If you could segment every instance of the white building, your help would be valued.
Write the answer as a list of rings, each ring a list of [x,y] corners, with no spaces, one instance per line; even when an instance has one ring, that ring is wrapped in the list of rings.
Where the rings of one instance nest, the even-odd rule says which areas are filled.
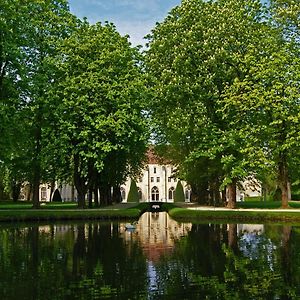
[[[167,202],[173,202],[176,186],[179,180],[174,177],[173,170],[173,166],[169,164],[163,164],[155,157],[151,151],[148,151],[148,163],[146,167],[139,178],[136,183],[138,188],[140,202],[148,202],[152,201]],[[121,193],[123,201],[126,202],[127,198],[130,188],[131,183],[131,179],[128,179],[126,183],[121,186]],[[190,200],[191,191],[188,185],[183,181],[181,181],[184,191],[185,199],[188,203]]]

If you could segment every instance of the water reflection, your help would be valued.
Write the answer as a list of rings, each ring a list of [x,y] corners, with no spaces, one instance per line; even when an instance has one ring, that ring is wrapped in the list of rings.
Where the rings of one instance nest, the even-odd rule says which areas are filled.
[[[187,235],[190,230],[191,230],[192,224],[188,224],[184,223],[180,224],[170,218],[166,212],[162,212],[160,213],[156,212],[152,213],[148,212],[143,214],[139,220],[134,231],[125,229],[125,224],[121,224],[121,231],[124,235],[124,237],[127,242],[133,240],[137,241],[143,250],[148,262],[158,262],[161,256],[171,253],[174,247],[176,241],[182,237]]]
[[[165,213],[143,214],[134,231],[127,231],[124,223],[91,223],[36,225],[18,227],[1,225],[0,230],[0,299],[161,299],[300,299],[300,255],[298,249],[300,238],[300,228],[296,226],[228,224],[180,224],[174,221]]]

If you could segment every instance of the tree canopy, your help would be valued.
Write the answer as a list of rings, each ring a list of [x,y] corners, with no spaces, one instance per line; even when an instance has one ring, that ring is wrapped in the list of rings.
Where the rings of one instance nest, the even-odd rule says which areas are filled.
[[[286,199],[288,181],[286,155],[281,152],[297,153],[297,144],[299,96],[297,58],[294,51],[295,38],[292,44],[278,24],[272,6],[265,6],[255,0],[206,1],[190,0],[173,9],[165,20],[156,26],[149,36],[149,45],[146,54],[146,65],[154,95],[151,110],[152,117],[157,127],[157,140],[168,148],[170,157],[178,164],[182,177],[190,183],[194,194],[198,190],[203,191],[200,201],[206,197],[216,202],[212,197],[214,189],[221,190],[227,185],[227,198],[229,207],[235,207],[236,185],[238,181],[270,169],[273,164],[278,176],[278,183],[282,191],[283,206],[287,206]]]

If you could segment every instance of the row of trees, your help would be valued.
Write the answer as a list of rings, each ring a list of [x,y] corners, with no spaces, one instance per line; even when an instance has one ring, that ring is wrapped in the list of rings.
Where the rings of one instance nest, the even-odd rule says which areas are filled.
[[[111,202],[111,188],[115,202],[120,200],[120,185],[129,176],[137,175],[147,146],[149,128],[146,117],[151,116],[151,127],[162,153],[178,166],[177,175],[191,185],[194,200],[218,205],[224,202],[219,192],[227,189],[228,207],[235,207],[237,182],[250,176],[260,179],[263,183],[276,182],[281,192],[282,206],[287,208],[289,197],[289,184],[298,177],[300,129],[299,83],[300,7],[294,0],[273,0],[264,5],[258,0],[185,0],[170,12],[166,19],[155,27],[149,37],[148,49],[142,54],[128,42],[128,37],[122,37],[111,23],[90,25],[86,20],[81,21],[71,14],[65,0],[31,0],[17,1],[2,0],[0,6],[0,163],[2,185],[9,186],[14,199],[18,198],[21,185],[25,181],[31,183],[34,207],[39,207],[39,186],[41,182],[73,181],[78,193],[79,207],[85,207],[85,196],[89,192],[90,201],[94,192],[95,203],[107,204]]]
[[[138,49],[131,47],[127,37],[121,37],[112,23],[90,25],[86,20],[82,21],[71,15],[66,1],[17,1],[3,0],[0,5],[0,136],[0,165],[2,181],[13,193],[13,199],[18,199],[21,185],[25,182],[31,183],[34,207],[39,207],[39,186],[41,182],[51,182],[58,181],[73,182],[77,190],[79,207],[85,207],[85,197],[88,191],[95,194],[95,203],[99,203],[98,197],[100,189],[101,204],[111,203],[111,189],[114,189],[113,197],[116,202],[120,200],[120,185],[126,177],[138,173],[145,152],[148,139],[146,119],[142,110],[146,93],[140,62],[140,54]]]
[[[239,181],[251,176],[260,179],[263,183],[276,182],[281,192],[282,206],[288,207],[290,181],[299,178],[299,121],[300,111],[299,94],[300,72],[299,55],[300,37],[299,33],[300,7],[296,1],[276,0],[263,4],[258,0],[217,0],[213,1],[189,0],[172,10],[164,22],[158,24],[149,36],[149,49],[146,56],[146,64],[153,93],[151,109],[159,143],[163,152],[167,152],[170,158],[178,164],[178,174],[191,184],[194,198],[203,203],[220,204],[223,200],[218,191],[227,189],[228,207],[234,207],[236,199],[236,187]]]

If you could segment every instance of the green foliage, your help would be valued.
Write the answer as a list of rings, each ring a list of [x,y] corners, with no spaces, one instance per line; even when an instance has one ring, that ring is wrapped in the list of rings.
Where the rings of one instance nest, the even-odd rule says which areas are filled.
[[[275,174],[276,186],[281,189],[283,206],[287,205],[287,190],[289,178],[289,170],[299,163],[299,81],[299,33],[297,29],[299,22],[299,6],[292,1],[272,1],[271,5],[263,6],[259,1],[253,0],[207,1],[193,0],[184,2],[171,11],[168,17],[154,29],[149,37],[149,48],[146,54],[146,65],[153,90],[153,99],[151,107],[152,118],[157,130],[157,140],[169,148],[168,155],[179,167],[180,176],[191,184],[193,190],[216,186],[218,190],[250,175],[265,177],[269,173]]]
[[[174,194],[174,202],[185,202],[185,197],[183,187],[180,180],[179,182],[178,180]]]
[[[175,163],[179,165],[180,175],[192,185],[201,186],[202,190],[207,190],[209,181],[211,186],[216,185],[218,189],[235,179],[241,179],[250,172],[250,163],[243,153],[245,141],[230,125],[230,121],[237,116],[233,113],[226,116],[222,110],[227,88],[240,78],[246,77],[249,71],[248,64],[251,57],[255,62],[255,57],[264,46],[265,24],[261,23],[262,11],[259,1],[195,1],[185,1],[179,6],[171,11],[168,17],[154,29],[150,37],[149,49],[146,56],[146,62],[154,94],[151,108],[153,120],[157,127],[158,141],[164,144],[170,145],[169,155]],[[258,52],[253,55],[253,51]]]
[[[112,23],[90,25],[85,19],[73,34],[61,45],[60,52],[54,63],[58,73],[58,79],[55,83],[55,89],[53,93],[58,105],[53,111],[54,117],[58,120],[57,133],[54,137],[51,149],[55,155],[60,158],[66,174],[75,174],[75,185],[80,194],[85,194],[88,186],[99,184],[103,186],[117,186],[124,182],[126,178],[139,170],[145,152],[148,137],[147,130],[147,124],[142,112],[145,90],[143,77],[139,64],[139,54],[137,49],[131,47],[127,37],[121,37]],[[71,170],[69,161],[73,162]],[[55,139],[56,135],[62,138]],[[100,178],[100,183],[95,179]]]
[[[136,182],[132,179],[131,178],[131,183],[130,188],[127,199],[127,202],[139,202],[139,196],[137,187]]]

